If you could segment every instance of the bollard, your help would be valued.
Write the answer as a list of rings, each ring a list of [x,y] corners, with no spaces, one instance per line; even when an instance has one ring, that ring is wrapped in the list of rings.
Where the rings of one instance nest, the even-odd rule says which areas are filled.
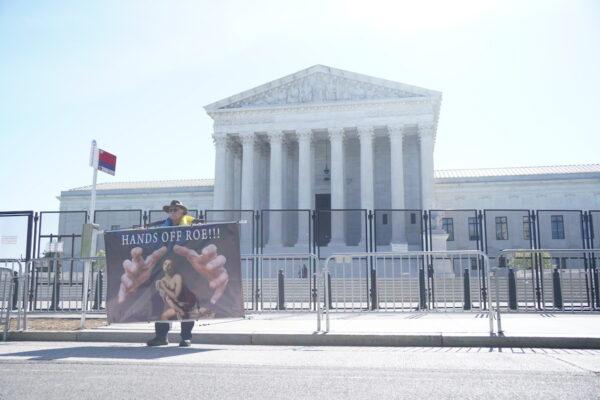
[[[60,298],[60,275],[61,266],[57,259],[50,262],[52,266],[51,269],[54,273],[52,292],[51,306],[50,309],[54,311],[60,310],[59,302]]]
[[[331,275],[328,271],[327,275],[327,279],[328,299],[328,309],[332,309],[332,288]]]
[[[378,298],[377,294],[376,275],[376,271],[373,267],[373,269],[371,269],[371,286],[370,290],[371,300],[371,310],[375,310],[378,309]]]
[[[554,307],[558,309],[563,309],[563,301],[561,287],[560,274],[558,268],[554,268],[552,275],[553,291],[553,295]]]
[[[463,308],[465,310],[471,310],[471,299],[470,284],[470,280],[469,269],[464,267],[463,278],[464,303]]]
[[[423,268],[421,268],[423,267],[419,268],[419,308],[420,310],[427,309],[427,293],[425,285],[425,272]]]
[[[277,309],[280,310],[285,310],[285,305],[284,284],[284,273],[283,269],[279,269],[278,274],[278,304]]]
[[[15,271],[13,271],[13,278],[12,282],[13,286],[12,299],[12,309],[15,310],[18,308],[18,300],[19,292],[18,288],[19,284],[18,273]]]
[[[98,310],[102,309],[101,308],[101,304],[103,295],[102,291],[103,289],[103,272],[100,270],[97,275],[95,292],[93,309]]]
[[[517,310],[517,300],[516,279],[515,274],[513,268],[509,268],[508,271],[508,279],[509,309],[512,310]]]
[[[592,277],[594,284],[594,294],[596,309],[600,309],[600,288],[599,284],[600,282],[599,275],[599,271],[597,267],[593,266],[591,270],[592,272]]]

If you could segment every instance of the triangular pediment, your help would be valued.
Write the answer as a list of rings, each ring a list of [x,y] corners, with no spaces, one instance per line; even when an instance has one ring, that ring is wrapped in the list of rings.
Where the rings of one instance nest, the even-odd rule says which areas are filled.
[[[250,108],[273,107],[278,106],[344,102],[348,102],[433,97],[440,97],[438,92],[399,83],[371,77],[364,75],[318,65],[293,74],[211,104],[205,107],[207,111]]]

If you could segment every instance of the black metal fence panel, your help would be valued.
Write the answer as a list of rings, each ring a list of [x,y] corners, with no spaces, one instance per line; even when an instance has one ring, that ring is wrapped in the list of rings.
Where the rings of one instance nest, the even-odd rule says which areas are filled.
[[[529,210],[521,209],[484,209],[483,214],[484,247],[492,265],[496,267],[498,263],[497,254],[504,249],[530,249],[534,248],[534,219]]]
[[[62,254],[66,257],[76,257],[80,255],[81,247],[81,238],[83,226],[87,220],[87,211],[43,211],[39,213],[37,235],[36,239],[37,245],[37,251],[36,258],[42,257],[46,251],[54,250],[49,248],[50,243],[62,242]]]
[[[424,227],[422,215],[422,210],[416,209],[376,209],[373,213],[372,225],[373,227],[373,251],[422,251],[424,248]]]
[[[320,258],[326,257],[335,252],[363,252],[369,250],[370,236],[367,210],[363,209],[319,209],[314,212],[316,214],[314,227],[315,247]]]
[[[258,234],[257,231],[258,230],[256,222],[255,213],[253,210],[204,210],[204,216],[205,222],[209,223],[214,222],[223,222],[240,221],[240,248],[241,254],[254,254],[257,252],[256,243]]]
[[[481,249],[480,241],[481,241],[480,225],[477,210],[473,209],[465,210],[429,210],[427,219],[428,229],[427,233],[429,245],[427,249],[435,251],[456,250],[477,250]]]
[[[585,248],[584,237],[584,226],[583,211],[579,210],[536,210],[536,237],[537,241],[536,248],[540,249],[544,248],[551,249],[578,249]]]
[[[30,258],[32,254],[32,240],[33,218],[34,214],[33,211],[6,211],[0,213],[0,259],[20,259],[24,260]]]
[[[259,229],[258,246],[262,254],[299,253],[310,253],[312,248],[312,236],[311,231],[312,225],[311,210],[284,209],[280,210],[272,210],[266,209],[260,211],[259,218]]]

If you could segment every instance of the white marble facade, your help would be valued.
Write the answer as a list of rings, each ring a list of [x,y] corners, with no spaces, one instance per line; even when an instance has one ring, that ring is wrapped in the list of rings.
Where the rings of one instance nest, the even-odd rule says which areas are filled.
[[[433,181],[433,150],[442,93],[318,65],[206,106],[206,111],[214,120],[214,139],[216,150],[214,209],[304,209],[329,208],[333,210],[389,208],[396,209],[415,208],[432,208],[434,204]],[[344,212],[331,212],[331,244],[346,244],[349,229]],[[269,220],[269,243],[277,246],[285,236],[283,225],[289,230],[290,224],[283,221],[283,213],[271,212]],[[398,216],[394,222],[393,243],[405,244],[403,223]],[[293,225],[298,230],[298,238],[307,233],[304,218],[299,217]],[[329,206],[321,207],[316,203],[317,196],[324,196]]]

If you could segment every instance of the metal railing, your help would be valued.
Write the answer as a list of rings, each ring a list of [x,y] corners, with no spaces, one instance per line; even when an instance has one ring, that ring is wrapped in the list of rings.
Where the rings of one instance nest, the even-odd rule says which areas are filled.
[[[27,287],[26,276],[23,272],[23,267],[20,261],[15,259],[4,259],[0,261],[0,326],[2,326],[2,340],[5,342],[12,318],[11,313],[16,313],[16,328],[18,331],[22,327],[22,321],[26,312],[26,305],[27,299],[24,295],[26,291],[22,289]]]
[[[30,306],[32,312],[53,312],[78,313],[101,312],[105,311],[106,280],[105,257],[93,257],[91,258],[41,258],[29,261],[28,266],[31,281]],[[64,267],[69,268],[69,275],[64,274]]]
[[[600,282],[597,262],[600,255],[600,249],[505,249],[498,253],[499,266],[492,268],[491,273],[494,277],[494,294],[497,313],[498,332],[502,335],[501,318],[501,312],[578,312],[585,311],[592,312],[600,310]]]
[[[490,286],[489,260],[486,254],[477,250],[469,251],[415,251],[399,253],[349,253],[333,254],[326,259],[322,274],[323,289],[322,308],[319,307],[317,330],[321,329],[322,313],[325,317],[326,325],[325,332],[330,330],[330,311],[353,312],[372,310],[385,311],[437,311],[446,312],[471,311],[488,313],[490,335],[494,335],[492,304],[487,291]]]
[[[241,256],[242,278],[242,287],[245,310],[262,312],[273,311],[305,311],[316,310],[317,306],[318,294],[317,288],[320,282],[320,272],[318,259],[315,255],[308,253],[300,254],[258,254]]]

